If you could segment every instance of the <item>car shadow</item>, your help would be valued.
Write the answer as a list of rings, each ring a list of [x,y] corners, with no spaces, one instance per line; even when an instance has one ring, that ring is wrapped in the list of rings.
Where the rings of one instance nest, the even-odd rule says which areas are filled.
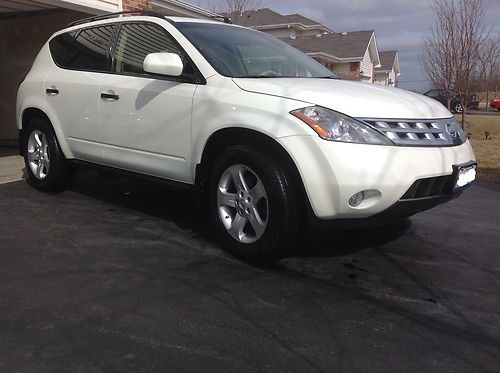
[[[171,221],[182,229],[204,230],[203,209],[189,190],[176,189],[160,183],[125,177],[103,171],[84,170],[76,170],[70,187],[72,191],[112,204],[118,207],[128,209],[159,218]]]
[[[194,231],[203,239],[215,244],[217,241],[208,222],[207,214],[199,198],[191,191],[174,189],[164,184],[123,177],[100,171],[77,170],[71,188],[75,192],[127,209],[170,221],[177,225],[180,229]],[[349,230],[339,229],[319,231],[304,230],[300,232],[297,242],[297,247],[290,257],[331,257],[340,256],[380,246],[392,241],[403,235],[411,226],[411,219],[405,219],[392,225],[391,229],[369,228],[362,228]]]
[[[294,254],[297,257],[323,257],[340,256],[349,254],[371,248],[376,248],[393,241],[405,234],[410,228],[412,224],[410,218],[405,218],[382,228],[378,227],[343,229],[334,229],[323,231],[310,231],[304,232],[301,236]]]

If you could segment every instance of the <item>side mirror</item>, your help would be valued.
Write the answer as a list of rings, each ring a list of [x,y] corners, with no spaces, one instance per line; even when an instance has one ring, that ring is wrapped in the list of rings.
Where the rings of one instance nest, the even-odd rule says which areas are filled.
[[[143,63],[143,70],[148,73],[164,75],[171,76],[180,76],[183,71],[183,63],[181,59],[178,54],[172,53],[151,53],[146,56]]]

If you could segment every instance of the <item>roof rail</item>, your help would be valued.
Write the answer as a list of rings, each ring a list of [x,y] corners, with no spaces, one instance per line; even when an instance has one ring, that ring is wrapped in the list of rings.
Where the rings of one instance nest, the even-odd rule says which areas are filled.
[[[212,19],[221,20],[225,23],[229,24],[233,24],[232,23],[231,19],[226,16],[218,15],[214,16],[209,17]]]
[[[70,27],[94,21],[107,19],[129,14],[130,15],[135,14],[145,16],[150,16],[165,19],[164,15],[150,10],[133,10],[131,11],[124,11],[99,15],[82,19],[69,23],[67,27]]]

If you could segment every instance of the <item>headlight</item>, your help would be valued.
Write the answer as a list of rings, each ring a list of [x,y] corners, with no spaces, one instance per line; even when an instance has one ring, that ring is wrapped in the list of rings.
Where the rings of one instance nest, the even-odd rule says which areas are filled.
[[[393,145],[392,141],[382,134],[366,125],[352,118],[329,109],[317,106],[312,106],[292,111],[291,114],[295,116],[311,127],[320,137],[326,140],[345,142],[366,144]]]
[[[461,124],[454,118],[453,118],[451,126],[451,128],[446,127],[447,132],[452,136],[453,131],[455,131],[458,135],[461,141],[461,143],[464,143],[467,139],[467,135],[463,129]]]

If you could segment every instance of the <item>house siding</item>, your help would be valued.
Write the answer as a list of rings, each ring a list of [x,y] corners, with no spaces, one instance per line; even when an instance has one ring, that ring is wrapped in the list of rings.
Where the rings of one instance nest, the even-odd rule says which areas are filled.
[[[306,36],[321,35],[325,33],[326,32],[319,29],[308,29],[306,30],[299,30],[298,33],[299,36]]]
[[[389,74],[389,85],[395,87],[396,85],[396,74],[394,70],[393,68]]]
[[[396,73],[394,69],[393,69],[389,72],[376,72],[374,80],[374,83],[380,85],[390,86],[394,87],[397,85],[396,82],[396,77],[397,79]]]
[[[388,74],[385,72],[376,72],[375,75],[374,80],[374,84],[381,85],[388,85]]]
[[[332,64],[331,69],[332,72],[339,77],[343,79],[351,79],[350,63],[334,63],[336,64]]]
[[[278,38],[296,38],[298,35],[296,30],[295,29],[287,28],[278,28],[276,29],[275,29],[261,30],[266,33],[274,36]]]
[[[364,56],[360,64],[360,68],[362,73],[365,77],[369,77],[369,79],[366,78],[362,79],[364,81],[373,82],[373,74],[374,76],[373,68],[373,64],[371,60],[370,52],[369,51],[369,47],[365,52]]]

